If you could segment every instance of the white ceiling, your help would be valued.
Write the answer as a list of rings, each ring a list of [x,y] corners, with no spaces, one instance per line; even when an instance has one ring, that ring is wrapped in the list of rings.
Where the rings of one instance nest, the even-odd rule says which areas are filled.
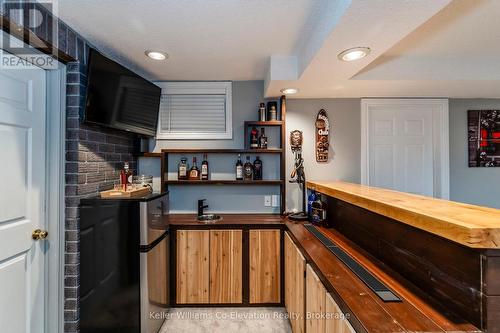
[[[380,97],[384,96],[413,97],[500,97],[500,0],[210,0],[59,0],[59,16],[100,50],[150,79],[157,80],[265,80],[265,95],[277,96],[283,87],[297,87],[301,92],[291,98],[336,97]],[[349,63],[338,61],[337,54],[343,50],[354,46],[369,46],[373,52],[364,59]],[[145,49],[163,50],[171,55],[165,62],[156,62],[144,56]]]
[[[148,78],[160,80],[261,80],[265,77],[270,54],[292,54],[299,43],[298,37],[310,31],[314,26],[316,17],[327,0],[316,1],[306,0],[131,0],[59,0],[59,16],[84,37],[105,53],[118,59],[125,64],[146,74]],[[156,62],[145,57],[144,52],[149,49],[154,50],[162,50],[170,54],[168,61]]]

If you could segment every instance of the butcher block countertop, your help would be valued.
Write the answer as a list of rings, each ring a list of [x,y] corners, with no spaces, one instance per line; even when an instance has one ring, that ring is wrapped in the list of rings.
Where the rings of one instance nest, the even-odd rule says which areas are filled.
[[[496,209],[466,204],[379,188],[350,183],[333,181],[323,181],[319,182],[309,181],[307,187],[316,191],[390,218],[395,220],[472,248],[485,249],[500,249],[500,210]]]
[[[212,223],[204,223],[197,221],[197,217],[196,214],[170,214],[165,222],[175,227],[213,227],[222,226],[226,227],[231,226],[249,226],[253,225],[266,226],[284,226],[285,218],[279,215],[269,214],[219,214],[222,218],[222,220]]]

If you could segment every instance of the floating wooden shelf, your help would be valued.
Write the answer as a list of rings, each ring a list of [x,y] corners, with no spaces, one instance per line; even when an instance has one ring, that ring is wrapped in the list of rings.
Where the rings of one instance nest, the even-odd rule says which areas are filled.
[[[165,180],[164,183],[171,185],[279,185],[284,182],[281,180],[255,180],[251,181],[231,180]]]
[[[270,154],[280,154],[284,151],[280,148],[258,149],[203,149],[193,148],[179,149],[163,149],[162,151],[163,153],[178,154],[201,154],[205,153],[210,154]]]
[[[162,153],[158,152],[159,153],[147,152],[143,152],[145,153],[140,153],[134,154],[134,156],[139,157],[143,157],[158,158],[162,157]]]
[[[250,126],[281,126],[283,125],[283,121],[244,121],[245,127]]]

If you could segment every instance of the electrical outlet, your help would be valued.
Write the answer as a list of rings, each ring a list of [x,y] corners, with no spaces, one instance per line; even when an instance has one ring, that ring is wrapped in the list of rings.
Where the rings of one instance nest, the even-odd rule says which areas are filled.
[[[280,205],[279,200],[280,196],[278,195],[272,195],[272,207],[279,207]]]
[[[272,197],[270,195],[266,195],[265,197],[264,195],[264,206],[269,207],[271,206],[272,201]]]

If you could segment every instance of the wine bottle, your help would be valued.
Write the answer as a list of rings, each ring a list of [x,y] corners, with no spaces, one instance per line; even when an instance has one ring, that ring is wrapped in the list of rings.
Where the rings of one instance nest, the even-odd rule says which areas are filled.
[[[241,156],[242,155],[238,154],[238,159],[236,163],[236,180],[243,180],[243,165],[241,160]]]
[[[257,156],[253,164],[253,179],[256,180],[262,180],[263,169],[262,168],[262,162],[259,157],[260,156]]]
[[[203,156],[203,160],[201,166],[201,179],[204,180],[208,180],[209,178],[209,166],[207,158],[207,154],[205,153]]]
[[[246,156],[246,161],[244,165],[244,180],[246,181],[253,180],[253,166],[251,162],[250,161],[250,156]]]

